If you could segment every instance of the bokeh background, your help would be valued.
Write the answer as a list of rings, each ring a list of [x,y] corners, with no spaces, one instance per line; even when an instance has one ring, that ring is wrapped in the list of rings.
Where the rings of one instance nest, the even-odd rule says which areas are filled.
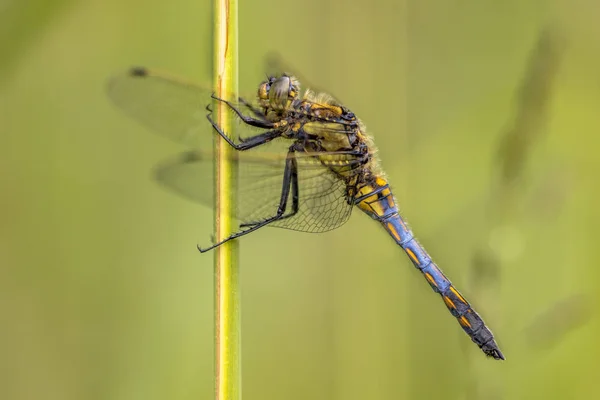
[[[331,91],[364,120],[379,146],[379,153],[404,214],[423,245],[489,324],[508,360],[485,360],[407,259],[380,227],[358,211],[344,227],[326,234],[313,235],[268,228],[242,239],[241,246],[243,345],[243,390],[245,399],[588,399],[597,397],[597,361],[600,356],[597,283],[600,277],[599,145],[600,57],[599,3],[587,0],[547,1],[416,0],[367,2],[309,0],[302,2],[258,1],[240,2],[240,89],[251,91],[267,72],[272,51],[317,87]],[[213,397],[213,256],[198,254],[196,244],[210,241],[213,212],[160,189],[149,176],[154,164],[184,149],[149,132],[114,109],[105,93],[107,78],[133,64],[159,67],[204,83],[212,77],[211,3],[207,1],[105,0],[0,0],[0,399],[208,399]]]

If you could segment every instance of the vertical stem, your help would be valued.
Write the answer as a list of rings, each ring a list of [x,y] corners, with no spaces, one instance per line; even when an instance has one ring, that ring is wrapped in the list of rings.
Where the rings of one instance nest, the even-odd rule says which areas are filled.
[[[234,239],[216,248],[215,267],[215,392],[216,400],[241,400],[240,302],[239,275],[237,255],[238,245]],[[237,0],[214,0],[214,82],[216,95],[221,98],[237,98],[237,64],[238,53],[237,42],[238,38]],[[215,228],[217,241],[222,240],[234,231],[235,227],[233,223],[236,175],[236,164],[232,161],[235,150],[228,145],[219,135],[215,135],[216,191],[216,224]],[[215,121],[227,134],[232,132],[231,113],[222,102],[214,103]]]

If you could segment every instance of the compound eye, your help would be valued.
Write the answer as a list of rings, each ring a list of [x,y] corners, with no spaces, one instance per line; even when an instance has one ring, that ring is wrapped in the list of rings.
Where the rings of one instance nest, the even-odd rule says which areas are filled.
[[[269,82],[263,82],[265,83],[261,84],[258,90],[258,95],[259,99],[264,99],[262,100],[268,99],[268,96],[270,89],[271,86]]]
[[[289,77],[282,76],[276,80],[273,84],[269,93],[269,99],[272,106],[276,108],[281,109],[285,108],[287,103],[291,88],[290,79]]]

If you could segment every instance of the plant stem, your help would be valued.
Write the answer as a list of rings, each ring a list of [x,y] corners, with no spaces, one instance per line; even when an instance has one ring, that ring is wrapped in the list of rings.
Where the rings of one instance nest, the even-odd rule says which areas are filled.
[[[241,400],[241,351],[239,274],[237,254],[238,246],[234,239],[216,248],[215,263],[215,394],[217,400]],[[237,98],[238,29],[237,24],[237,0],[214,0],[214,82],[216,95],[221,98]],[[215,206],[216,220],[216,240],[222,240],[234,231],[233,215],[235,210],[236,164],[232,160],[234,151],[219,135],[215,135],[216,202]],[[224,131],[231,134],[232,130],[231,113],[222,102],[215,102],[212,109],[216,112],[215,121]]]

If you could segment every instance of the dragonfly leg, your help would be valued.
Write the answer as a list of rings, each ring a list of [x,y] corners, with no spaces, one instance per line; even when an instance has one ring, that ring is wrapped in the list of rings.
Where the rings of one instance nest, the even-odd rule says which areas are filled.
[[[242,151],[250,149],[255,147],[269,142],[276,138],[281,137],[281,130],[277,129],[268,131],[242,140],[242,144],[237,144],[231,140],[227,134],[222,130],[218,124],[216,124],[210,114],[207,114],[207,118],[219,135],[230,145],[237,150]]]
[[[297,178],[297,165],[294,153],[296,150],[295,145],[291,145],[285,165],[281,196],[279,205],[276,214],[273,216],[268,218],[245,229],[232,234],[226,238],[206,248],[200,248],[198,245],[198,250],[203,253],[215,248],[233,239],[243,236],[282,218],[283,217],[287,206],[287,202],[292,186],[295,186],[292,190],[293,198],[296,205],[296,212],[297,210],[298,197]]]
[[[263,118],[259,119],[250,117],[245,115],[236,107],[232,103],[227,100],[220,98],[213,94],[212,98],[216,100],[224,103],[237,114],[240,119],[246,124],[260,128],[264,128],[267,129],[276,127],[275,123],[268,121]]]
[[[293,162],[293,166],[291,174],[291,182],[292,204],[292,209],[288,214],[282,215],[276,220],[281,220],[289,218],[294,216],[298,213],[299,209],[299,188],[298,183],[297,162],[294,156]],[[262,220],[257,222],[248,222],[240,224],[240,228],[248,227],[252,227],[262,223]]]
[[[265,116],[263,112],[259,109],[255,107],[244,99],[240,97],[239,99],[240,103],[241,103],[245,106],[259,119],[265,120]]]

